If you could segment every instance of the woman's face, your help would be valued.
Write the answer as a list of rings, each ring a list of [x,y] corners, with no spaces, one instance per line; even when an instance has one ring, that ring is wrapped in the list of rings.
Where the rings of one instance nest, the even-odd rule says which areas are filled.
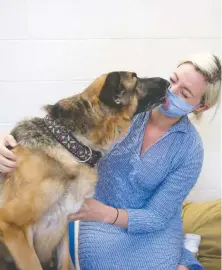
[[[205,93],[206,89],[206,82],[204,76],[194,68],[195,67],[191,64],[185,63],[187,64],[183,64],[177,68],[170,78],[171,86],[171,91],[182,98],[185,101],[190,104],[195,106],[196,105],[200,104],[202,98]]]

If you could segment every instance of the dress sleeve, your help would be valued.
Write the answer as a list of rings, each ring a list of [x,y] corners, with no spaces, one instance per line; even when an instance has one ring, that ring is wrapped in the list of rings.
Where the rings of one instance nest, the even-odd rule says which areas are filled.
[[[191,146],[187,151],[186,155],[183,161],[179,164],[177,168],[170,172],[166,178],[159,186],[147,203],[144,208],[140,209],[126,209],[128,213],[128,233],[144,233],[151,232],[163,229],[171,218],[176,214],[177,210],[181,207],[182,203],[191,190],[195,184],[197,180],[201,170],[203,161],[203,148],[201,143],[197,143],[195,146]]]
[[[191,270],[202,270],[204,269],[198,260],[193,256],[192,252],[191,252],[188,250],[184,248],[183,247],[183,252],[179,262],[179,264],[183,265],[187,267]]]

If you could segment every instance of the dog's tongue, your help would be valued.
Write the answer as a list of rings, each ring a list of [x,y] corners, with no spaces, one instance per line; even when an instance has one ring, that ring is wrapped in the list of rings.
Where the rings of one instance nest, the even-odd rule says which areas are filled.
[[[162,107],[166,112],[168,110],[169,106],[169,100],[167,97],[166,100],[164,104],[163,103]]]

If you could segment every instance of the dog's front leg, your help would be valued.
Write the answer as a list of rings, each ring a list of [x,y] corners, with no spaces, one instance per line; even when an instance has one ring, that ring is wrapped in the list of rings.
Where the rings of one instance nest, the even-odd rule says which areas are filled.
[[[10,225],[8,225],[6,230],[2,231],[1,232],[1,239],[6,246],[13,257],[18,268],[22,270],[42,270],[42,268],[33,246],[29,243],[28,239],[27,230],[23,230],[23,229],[16,226]]]
[[[68,228],[67,228],[65,233],[62,239],[57,247],[57,258],[58,264],[57,269],[60,270],[75,270],[75,269],[72,262],[69,251],[69,241],[68,232]]]

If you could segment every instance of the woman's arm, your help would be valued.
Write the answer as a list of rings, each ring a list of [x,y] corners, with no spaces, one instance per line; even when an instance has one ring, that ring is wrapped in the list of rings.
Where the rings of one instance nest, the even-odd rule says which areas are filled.
[[[74,214],[70,214],[68,218],[71,221],[81,220],[86,221],[95,221],[107,223],[112,224],[115,222],[115,225],[123,228],[127,228],[128,224],[128,214],[126,210],[122,209],[117,209],[113,207],[104,204],[94,199],[86,199],[84,205],[78,212]]]

